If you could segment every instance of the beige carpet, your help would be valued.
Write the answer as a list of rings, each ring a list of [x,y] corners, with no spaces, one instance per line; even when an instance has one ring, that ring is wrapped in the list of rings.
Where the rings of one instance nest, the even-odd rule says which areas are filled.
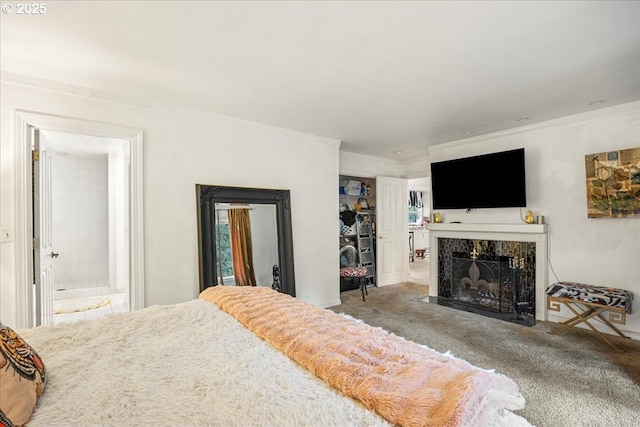
[[[517,413],[538,427],[611,426],[637,426],[640,418],[640,385],[633,379],[640,371],[640,341],[611,337],[614,343],[626,351],[622,354],[616,354],[590,331],[575,328],[560,335],[551,335],[547,333],[555,324],[541,321],[534,327],[522,326],[421,301],[428,295],[428,286],[407,283],[371,289],[365,303],[358,290],[341,293],[342,304],[331,309],[337,312],[342,312],[441,352],[450,351],[454,356],[462,358],[477,366],[506,375],[516,382],[525,398],[526,406]]]

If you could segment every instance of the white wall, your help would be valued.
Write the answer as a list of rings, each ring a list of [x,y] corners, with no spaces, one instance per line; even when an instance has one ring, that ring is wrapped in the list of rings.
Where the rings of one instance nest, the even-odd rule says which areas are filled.
[[[503,132],[432,147],[430,154],[432,162],[522,147],[525,147],[527,206],[536,215],[544,215],[549,227],[549,247],[550,269],[548,276],[551,284],[558,279],[621,288],[634,292],[636,299],[632,316],[627,316],[627,324],[621,328],[640,340],[640,304],[637,299],[640,294],[640,218],[594,219],[587,218],[585,155],[640,146],[640,103],[632,103],[584,114],[567,117],[538,126],[524,127],[517,131]],[[444,222],[459,221],[466,223],[520,223],[523,211],[516,209],[478,209],[468,214],[463,210],[442,210]],[[563,317],[573,317],[569,312],[563,312]]]
[[[429,232],[425,227],[421,227],[418,229],[413,230],[414,236],[414,249],[427,249],[430,247],[429,236]]]
[[[129,189],[130,183],[128,167],[129,163],[129,141],[122,141],[121,147],[108,155],[109,203],[109,285],[111,293],[128,292],[130,286],[129,243],[130,230],[129,217]]]
[[[108,257],[109,240],[108,209],[107,155],[70,154],[63,156],[54,153],[51,160],[52,184],[52,212],[54,249],[60,254],[55,263],[55,289],[70,290],[109,286]]]
[[[250,213],[251,232],[253,253],[253,262],[257,285],[271,287],[273,280],[273,265],[278,264],[278,247],[276,209],[275,205],[267,205],[253,204]]]
[[[399,161],[386,159],[365,155],[347,152],[340,152],[339,167],[340,175],[345,175],[357,177],[372,178],[379,176],[402,178],[406,177],[404,169]]]
[[[400,166],[403,171],[403,176],[410,179],[410,185],[412,181],[421,187],[424,183],[423,179],[430,176],[430,156],[425,156],[417,158],[401,161]],[[430,179],[427,186],[430,191]]]
[[[408,187],[409,191],[421,191],[427,195],[431,192],[431,182],[430,177],[424,177],[422,178],[415,178],[409,179],[408,183]]]
[[[145,305],[177,303],[195,298],[198,294],[198,267],[195,183],[205,184],[282,189],[291,190],[292,221],[297,298],[322,306],[339,304],[339,283],[336,256],[336,209],[338,205],[339,141],[220,116],[163,107],[149,107],[105,100],[71,94],[75,89],[57,86],[57,90],[48,90],[3,81],[1,85],[0,112],[1,195],[0,224],[3,229],[15,229],[14,111],[19,109],[115,124],[144,130],[144,183]],[[0,244],[0,320],[10,326],[15,323],[15,241]]]
[[[367,155],[341,151],[339,169],[341,175],[346,175],[358,177],[374,178],[378,176],[401,178],[406,178],[412,180],[419,184],[423,182],[420,178],[430,177],[430,156],[425,156],[407,160],[400,160],[384,159]]]

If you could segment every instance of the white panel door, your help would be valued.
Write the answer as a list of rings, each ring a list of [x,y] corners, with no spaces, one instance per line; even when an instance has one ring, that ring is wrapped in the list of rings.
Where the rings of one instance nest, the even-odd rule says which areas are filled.
[[[408,281],[409,271],[408,194],[408,180],[404,179],[384,177],[376,177],[376,223],[377,253],[376,258],[377,286],[383,286]]]
[[[36,128],[34,132],[33,183],[34,243],[34,267],[36,326],[45,326],[53,323],[54,271],[54,262],[58,255],[53,250],[52,214],[51,145]]]

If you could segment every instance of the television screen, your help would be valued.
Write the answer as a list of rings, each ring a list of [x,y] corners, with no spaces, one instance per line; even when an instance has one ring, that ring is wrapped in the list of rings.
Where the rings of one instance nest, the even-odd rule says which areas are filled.
[[[459,209],[513,207],[526,207],[524,148],[446,161],[431,163],[432,209]]]

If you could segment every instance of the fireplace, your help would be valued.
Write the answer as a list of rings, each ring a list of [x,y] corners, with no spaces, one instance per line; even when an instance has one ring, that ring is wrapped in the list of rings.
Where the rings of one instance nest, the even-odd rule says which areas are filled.
[[[534,325],[536,320],[546,320],[546,308],[544,302],[544,292],[546,281],[546,251],[547,243],[546,224],[529,225],[467,224],[429,224],[432,259],[431,272],[430,301],[443,305],[529,326]]]
[[[486,257],[470,256],[463,252],[453,252],[452,257],[452,301],[458,304],[465,305],[499,313],[510,312],[514,294],[514,269],[509,267],[514,258],[508,257]]]
[[[535,324],[535,292],[531,292],[535,287],[535,281],[525,273],[525,258],[477,253],[474,249],[470,254],[465,252],[453,252],[451,259],[452,266],[451,291],[451,300],[442,298],[441,303],[458,308],[531,326]]]

